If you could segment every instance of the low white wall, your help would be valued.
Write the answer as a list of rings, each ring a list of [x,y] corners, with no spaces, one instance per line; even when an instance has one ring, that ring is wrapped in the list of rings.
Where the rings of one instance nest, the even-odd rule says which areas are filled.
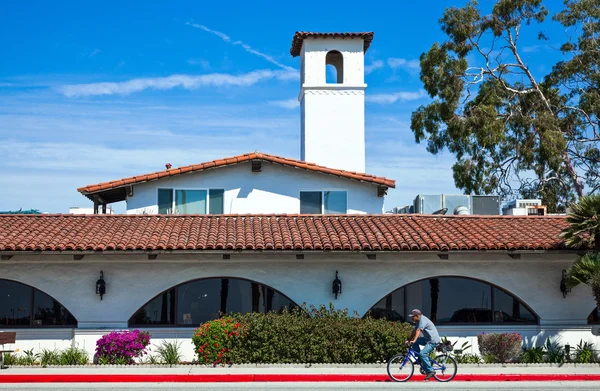
[[[378,255],[376,260],[368,260],[364,254],[306,253],[304,260],[296,260],[295,254],[234,254],[230,260],[223,260],[221,254],[159,255],[158,259],[149,262],[146,256],[87,255],[80,262],[67,255],[44,255],[16,256],[0,263],[0,277],[34,286],[60,301],[78,320],[79,329],[18,329],[18,348],[63,347],[74,344],[92,353],[97,339],[103,334],[115,329],[126,329],[129,318],[145,303],[163,291],[181,283],[200,278],[229,276],[249,279],[271,286],[299,304],[304,303],[318,305],[333,302],[337,308],[347,308],[362,315],[385,295],[413,281],[436,276],[459,276],[475,278],[492,283],[510,292],[525,302],[540,318],[540,325],[441,326],[441,333],[449,337],[472,337],[483,332],[518,332],[524,335],[526,343],[542,344],[547,336],[575,346],[581,339],[593,342],[600,348],[600,339],[596,335],[598,326],[588,326],[585,321],[595,304],[590,290],[587,286],[576,287],[564,300],[559,289],[561,271],[570,265],[574,257],[570,255],[522,255],[522,259],[514,260],[505,255],[488,254],[450,254],[449,260],[440,260],[436,254],[419,253]],[[194,357],[190,339],[193,328],[149,328],[155,342],[165,339],[180,339],[183,343],[188,361]],[[93,289],[101,269],[104,273],[108,291],[101,302]],[[343,292],[336,301],[330,292],[336,269],[343,284]]]

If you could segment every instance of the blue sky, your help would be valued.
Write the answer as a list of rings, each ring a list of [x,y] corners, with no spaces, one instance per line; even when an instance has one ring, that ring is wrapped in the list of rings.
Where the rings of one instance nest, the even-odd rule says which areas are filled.
[[[289,50],[294,31],[375,31],[375,38],[366,56],[367,75],[366,132],[367,172],[396,179],[397,187],[386,198],[386,208],[409,204],[417,194],[460,193],[454,187],[451,169],[453,158],[449,153],[433,156],[425,152],[425,144],[417,145],[409,127],[411,111],[429,101],[419,79],[418,57],[435,42],[445,39],[437,23],[447,5],[462,5],[467,1],[387,2],[226,2],[80,2],[2,1],[0,14],[0,210],[36,208],[47,212],[67,212],[70,206],[88,206],[90,202],[75,190],[80,186],[163,169],[167,161],[178,167],[256,150],[299,159],[298,57],[292,59]],[[532,25],[531,39],[523,38],[524,55],[538,75],[545,74],[559,55],[555,49],[566,36],[560,26],[550,25],[544,28],[551,41],[540,43],[533,39],[541,28]],[[563,2],[556,0],[547,2],[553,12]],[[494,1],[481,0],[488,8]]]

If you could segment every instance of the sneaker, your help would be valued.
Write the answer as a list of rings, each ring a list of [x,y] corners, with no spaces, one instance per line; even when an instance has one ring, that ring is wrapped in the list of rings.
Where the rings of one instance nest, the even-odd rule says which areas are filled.
[[[434,373],[436,372],[432,371],[428,373],[427,374],[424,380],[426,381],[433,377],[436,374]]]

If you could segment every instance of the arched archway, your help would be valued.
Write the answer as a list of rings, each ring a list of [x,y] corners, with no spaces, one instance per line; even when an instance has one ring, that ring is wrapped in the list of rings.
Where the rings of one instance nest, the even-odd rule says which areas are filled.
[[[180,284],[161,293],[149,301],[137,311],[129,320],[129,326],[168,326],[191,327],[219,317],[221,313],[239,313],[280,311],[285,307],[291,308],[297,306],[293,301],[283,294],[268,286],[254,281],[239,278],[227,277],[218,277],[193,280]]]
[[[535,324],[539,323],[539,318],[527,305],[514,295],[490,283],[466,277],[440,276],[416,281],[399,288],[387,295],[373,306],[368,312],[371,316],[396,321],[406,321],[407,313],[416,307],[434,322],[438,324],[468,324],[472,323],[483,324]]]
[[[339,84],[343,83],[344,77],[344,63],[343,55],[339,51],[333,50],[326,53],[326,83],[335,83]]]
[[[77,327],[77,321],[73,315],[61,304],[55,299],[38,289],[16,281],[5,279],[0,279],[0,328],[52,327]]]

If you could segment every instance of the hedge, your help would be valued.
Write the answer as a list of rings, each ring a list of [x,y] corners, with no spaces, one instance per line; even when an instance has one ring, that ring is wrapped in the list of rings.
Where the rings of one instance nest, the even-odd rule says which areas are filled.
[[[373,363],[384,362],[390,357],[406,350],[404,343],[412,331],[412,326],[380,319],[365,318],[361,319],[356,315],[348,316],[348,310],[335,310],[332,305],[328,308],[322,307],[299,308],[279,313],[253,313],[229,315],[202,325],[195,332],[193,338],[199,363],[212,364],[245,364],[266,363],[273,364],[296,363]]]

